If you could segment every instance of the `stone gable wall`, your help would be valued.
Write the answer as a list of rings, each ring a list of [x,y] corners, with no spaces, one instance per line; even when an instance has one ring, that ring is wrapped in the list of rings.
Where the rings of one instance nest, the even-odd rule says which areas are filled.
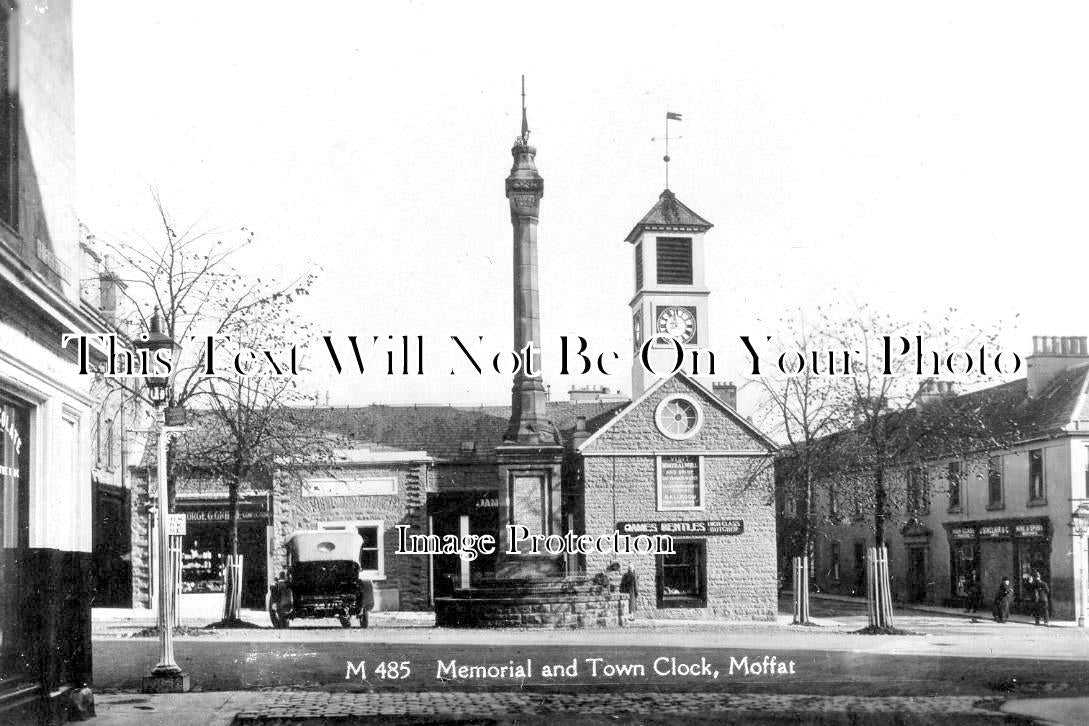
[[[655,393],[621,418],[616,420],[585,451],[675,451],[679,453],[696,449],[742,451],[765,450],[765,445],[733,417],[721,410],[711,396],[689,385],[681,378],[675,377],[665,382]],[[673,440],[660,433],[654,420],[655,411],[662,399],[679,393],[692,397],[700,403],[704,416],[702,427],[692,438],[684,440]]]
[[[583,456],[583,467],[585,531],[590,535],[612,533],[617,521],[691,521],[740,518],[745,522],[743,535],[706,536],[707,608],[658,609],[656,556],[648,554],[587,554],[587,574],[599,573],[615,560],[624,572],[631,565],[640,579],[636,616],[681,617],[773,620],[777,612],[776,537],[771,455],[703,455],[704,509],[696,511],[658,511],[656,455],[735,450],[746,452],[762,449],[764,445],[740,424],[707,400],[707,395],[675,377],[591,444],[589,451],[624,452],[623,456]],[[690,440],[676,441],[663,436],[653,421],[656,407],[663,397],[682,392],[698,400],[703,409],[704,421],[700,432]]]

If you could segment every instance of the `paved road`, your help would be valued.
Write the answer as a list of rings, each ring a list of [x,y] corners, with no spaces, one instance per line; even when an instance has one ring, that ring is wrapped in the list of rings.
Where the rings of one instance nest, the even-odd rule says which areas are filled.
[[[175,646],[179,664],[193,674],[194,682],[205,691],[289,687],[338,691],[470,691],[523,689],[547,691],[632,690],[891,696],[974,695],[1089,695],[1089,670],[1084,659],[1034,658],[986,658],[877,652],[821,651],[798,647],[776,648],[713,646],[649,645],[632,636],[627,643],[517,643],[487,644],[491,634],[482,631],[475,642],[382,642],[382,632],[373,630],[355,640],[276,640],[208,637],[179,640]],[[97,689],[137,689],[142,672],[156,661],[157,641],[141,639],[102,639],[94,642],[95,683]],[[491,671],[458,670],[465,667],[489,667]],[[366,679],[359,669],[365,662]]]

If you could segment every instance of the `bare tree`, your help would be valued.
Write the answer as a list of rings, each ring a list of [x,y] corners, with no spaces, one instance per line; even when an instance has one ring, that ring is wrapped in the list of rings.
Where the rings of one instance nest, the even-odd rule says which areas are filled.
[[[975,359],[972,371],[966,372],[968,356],[981,349],[997,350],[995,333],[955,323],[955,311],[947,311],[906,323],[863,306],[847,317],[823,323],[828,334],[843,349],[860,352],[849,376],[841,378],[840,415],[853,421],[850,427],[824,441],[818,453],[826,463],[826,476],[872,518],[871,529],[879,559],[884,551],[889,524],[908,525],[929,507],[928,481],[910,475],[935,459],[969,456],[980,451],[1005,445],[1014,433],[1014,424],[1001,400],[986,391],[956,396],[956,380],[978,386],[997,381],[1002,376],[998,370],[981,371]],[[882,581],[871,583],[871,631],[893,632],[890,582],[887,568],[870,569]],[[918,347],[923,346],[921,370]],[[956,353],[951,367],[948,354]],[[928,379],[945,377],[941,383]]]
[[[776,488],[781,500],[793,503],[794,516],[784,520],[783,536],[794,558],[795,624],[810,625],[808,575],[815,528],[820,516],[814,505],[814,487],[829,482],[829,458],[822,452],[828,436],[844,428],[843,393],[832,373],[843,374],[842,365],[837,372],[833,361],[831,371],[817,372],[810,366],[800,365],[788,375],[766,375],[754,380],[760,388],[769,434],[786,441],[775,461]],[[821,331],[810,328],[803,313],[799,311],[783,322],[795,350],[808,351],[828,348],[829,340]]]
[[[276,463],[328,458],[329,450],[292,417],[291,409],[302,401],[294,376],[310,327],[297,311],[296,301],[307,294],[316,277],[311,271],[287,281],[244,275],[232,267],[233,258],[255,238],[245,226],[226,233],[198,229],[195,223],[182,229],[176,225],[158,195],[152,191],[160,228],[158,238],[102,242],[122,261],[117,273],[132,304],[131,330],[148,330],[152,310],[159,310],[166,334],[181,346],[171,378],[168,406],[185,406],[196,411],[196,431],[170,444],[167,484],[172,508],[179,478],[196,474],[219,477],[229,490],[230,556],[238,556],[239,489],[245,482],[265,481]],[[225,621],[238,621],[237,594],[240,582],[228,582]],[[221,365],[209,371],[209,356]]]

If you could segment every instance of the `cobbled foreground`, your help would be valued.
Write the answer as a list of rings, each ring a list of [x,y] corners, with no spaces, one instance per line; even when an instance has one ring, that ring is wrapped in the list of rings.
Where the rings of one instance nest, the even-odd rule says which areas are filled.
[[[330,693],[326,692],[270,692],[249,709],[236,715],[235,726],[377,722],[384,721],[428,723],[457,722],[465,723],[544,722],[550,719],[556,723],[587,722],[639,723],[640,717],[660,720],[671,716],[683,722],[685,716],[729,723],[787,723],[794,722],[835,724],[978,724],[1031,723],[996,712],[976,697],[886,697],[665,693],[556,694],[517,692]]]

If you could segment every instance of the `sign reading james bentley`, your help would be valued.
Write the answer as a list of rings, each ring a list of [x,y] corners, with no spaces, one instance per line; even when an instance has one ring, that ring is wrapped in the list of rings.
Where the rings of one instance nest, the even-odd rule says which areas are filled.
[[[726,519],[724,520],[673,521],[623,521],[617,523],[616,530],[622,534],[663,534],[673,536],[700,536],[741,535],[744,530],[744,523],[742,519]]]

